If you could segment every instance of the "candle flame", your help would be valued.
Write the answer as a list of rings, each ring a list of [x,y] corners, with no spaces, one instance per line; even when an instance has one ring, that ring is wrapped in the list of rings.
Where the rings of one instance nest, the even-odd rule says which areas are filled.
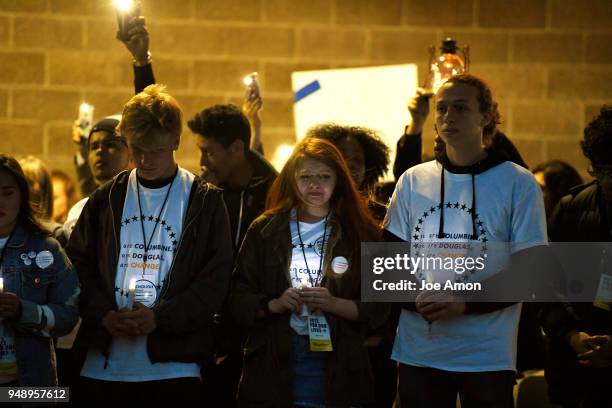
[[[133,6],[133,0],[114,0],[115,7],[121,11],[123,12],[127,12],[131,10]]]

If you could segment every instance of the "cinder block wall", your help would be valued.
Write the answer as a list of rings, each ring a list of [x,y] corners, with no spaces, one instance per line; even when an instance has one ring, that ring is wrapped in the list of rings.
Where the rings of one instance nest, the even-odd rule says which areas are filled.
[[[188,118],[198,110],[217,102],[240,102],[243,94],[242,75],[259,70],[265,102],[263,117],[265,150],[271,155],[277,145],[293,139],[292,97],[289,72],[296,70],[418,62],[421,73],[427,68],[427,48],[449,35],[471,46],[472,71],[490,80],[496,90],[504,120],[503,127],[531,166],[550,158],[564,158],[584,172],[586,163],[577,144],[583,129],[603,103],[612,103],[612,1],[606,0],[166,0],[143,0],[142,10],[149,24],[156,77],[181,101]],[[117,112],[132,94],[131,57],[115,38],[116,22],[111,0],[0,0],[0,152],[40,155],[53,168],[72,170],[70,129],[81,100],[94,104],[97,117]],[[182,164],[196,172],[198,155],[187,130],[178,156]],[[425,135],[427,150],[431,150],[433,137],[431,121]]]

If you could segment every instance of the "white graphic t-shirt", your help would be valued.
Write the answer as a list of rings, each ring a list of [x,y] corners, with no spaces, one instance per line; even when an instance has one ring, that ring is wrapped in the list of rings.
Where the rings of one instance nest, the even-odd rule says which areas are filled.
[[[152,308],[158,301],[165,286],[180,239],[194,177],[194,175],[180,167],[172,183],[157,189],[149,189],[137,184],[136,169],[129,174],[129,183],[123,210],[120,234],[120,252],[115,281],[115,298],[119,309],[125,308],[128,303],[130,280],[136,280],[134,300]],[[146,336],[135,338],[118,337],[113,339],[106,369],[104,356],[99,351],[89,350],[81,375],[90,378],[111,381],[150,381],[174,378],[201,376],[199,366],[194,363],[180,363],[176,362],[152,364],[147,353]]]
[[[4,324],[3,320],[0,320],[0,384],[11,382],[17,379],[17,363],[15,345],[15,338],[11,326]],[[0,251],[7,245],[8,237],[4,238],[0,238]],[[2,269],[0,265],[0,277],[2,277],[1,271]]]
[[[299,222],[299,233],[298,230],[298,223],[294,220],[290,221],[290,225],[292,248],[289,276],[293,288],[299,288],[304,284],[309,287],[314,287],[319,285],[323,277],[323,272],[321,268],[324,255],[323,244],[327,247],[331,231],[330,227],[325,227],[326,223],[325,218],[315,223],[311,223]],[[290,321],[290,326],[300,335],[308,335],[308,316],[303,316],[299,313],[293,312]],[[292,218],[295,218],[295,211],[292,211]],[[325,241],[323,236],[325,231]]]
[[[511,253],[547,243],[544,207],[540,189],[530,172],[510,162],[505,162],[474,176],[476,208],[472,215],[473,186],[471,174],[456,174],[445,171],[444,201],[441,203],[441,186],[442,166],[435,160],[411,168],[401,176],[392,197],[384,224],[385,229],[402,239],[411,243],[411,251],[416,249],[417,255],[445,257],[480,256],[487,260],[483,270],[471,269],[459,274],[434,269],[416,271],[417,280],[437,281],[451,279],[455,282],[481,282],[507,266]],[[467,315],[455,318],[438,320],[430,324],[417,312],[402,310],[392,358],[400,363],[457,372],[470,372],[514,370],[516,363],[516,341],[521,303],[491,313]],[[438,238],[441,211],[444,211],[443,238]],[[490,243],[495,243],[495,250],[490,250]]]

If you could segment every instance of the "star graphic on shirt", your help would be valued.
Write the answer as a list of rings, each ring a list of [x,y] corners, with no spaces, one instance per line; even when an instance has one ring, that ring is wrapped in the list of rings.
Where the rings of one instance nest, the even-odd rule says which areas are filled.
[[[415,226],[415,231],[420,232],[421,228],[417,226],[416,228]]]
[[[461,209],[464,210],[468,207],[464,204],[462,206],[461,204]]]
[[[485,243],[489,240],[485,237],[485,238],[482,239],[482,242]]]
[[[413,238],[416,240],[418,240],[419,237],[416,233],[414,236],[413,234]]]
[[[175,247],[178,243],[178,241],[174,240],[173,239],[172,243]]]
[[[452,207],[452,203],[448,202],[446,204],[446,208],[451,208]]]
[[[421,218],[419,218],[418,221],[419,224],[422,224],[423,223],[423,219]]]
[[[167,226],[166,229],[166,231],[170,232],[172,228],[169,226]]]
[[[146,217],[147,216],[141,215],[140,218],[141,221],[145,221]]]
[[[459,208],[459,203],[457,202],[455,203],[454,204],[454,208]]]
[[[412,245],[414,246],[413,247],[416,249],[418,249],[419,245],[420,244],[416,243]]]
[[[114,292],[117,292],[121,289],[119,287],[115,286],[114,290],[116,291]]]
[[[439,205],[438,203],[437,209],[442,209],[443,204],[442,206],[441,202]]]
[[[148,219],[148,221],[153,221],[154,219],[154,217],[153,216],[149,216]]]
[[[161,223],[161,225],[166,225],[166,221],[164,220],[162,220]]]
[[[480,232],[481,235],[483,235],[487,232],[483,229],[481,229]]]
[[[425,218],[428,217],[429,213],[428,215],[428,212],[426,212],[423,214],[423,218],[424,216]]]
[[[138,217],[137,216],[133,216],[132,219],[132,221],[137,221],[138,219]]]
[[[127,217],[124,221],[124,222],[126,225],[130,223],[130,219],[128,218]]]
[[[175,233],[171,233],[170,236],[172,238],[174,238],[176,234]]]
[[[312,244],[308,244],[307,247],[310,248],[314,248],[314,245]]]
[[[473,210],[472,208],[468,208],[467,211],[467,212],[471,214]]]
[[[156,224],[158,222],[160,222],[160,218],[156,217],[155,216],[155,220]]]
[[[477,224],[480,228],[483,224],[483,222],[482,221],[478,221]]]
[[[435,212],[436,208],[435,207],[431,207],[429,211],[433,214]]]

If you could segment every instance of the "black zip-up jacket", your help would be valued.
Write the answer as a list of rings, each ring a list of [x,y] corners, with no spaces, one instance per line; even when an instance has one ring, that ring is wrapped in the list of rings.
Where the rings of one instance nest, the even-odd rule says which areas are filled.
[[[249,227],[254,220],[263,213],[265,209],[266,199],[269,189],[276,178],[277,172],[265,158],[256,152],[249,150],[246,157],[250,162],[253,168],[253,174],[246,187],[235,188],[226,184],[221,184],[220,187],[223,191],[223,197],[227,207],[232,235],[232,240],[236,249],[238,249]]]
[[[166,282],[161,290],[159,303],[154,308],[156,328],[147,338],[147,350],[151,362],[194,362],[204,365],[212,360],[214,349],[213,345],[214,331],[213,316],[221,308],[229,286],[233,256],[227,211],[220,191],[196,176],[192,187],[180,241]],[[85,206],[68,243],[67,253],[78,271],[81,284],[80,313],[83,321],[74,346],[82,354],[90,348],[98,349],[107,356],[112,338],[110,334],[100,323],[108,311],[117,310],[114,291],[120,241],[120,223],[129,180],[129,171],[125,171],[94,192]]]
[[[550,218],[549,223],[549,236],[551,241],[558,242],[612,242],[612,204],[607,204],[603,198],[598,182],[594,181],[571,189],[570,194],[561,199]],[[547,333],[553,342],[566,343],[565,337],[570,330],[585,331],[592,335],[601,334],[612,334],[612,313],[596,307],[591,303],[574,303],[560,304],[548,310],[542,316],[542,322]],[[569,345],[565,344],[558,346],[569,351]],[[594,256],[599,256],[594,246]],[[575,364],[575,358],[571,352],[572,360]]]

